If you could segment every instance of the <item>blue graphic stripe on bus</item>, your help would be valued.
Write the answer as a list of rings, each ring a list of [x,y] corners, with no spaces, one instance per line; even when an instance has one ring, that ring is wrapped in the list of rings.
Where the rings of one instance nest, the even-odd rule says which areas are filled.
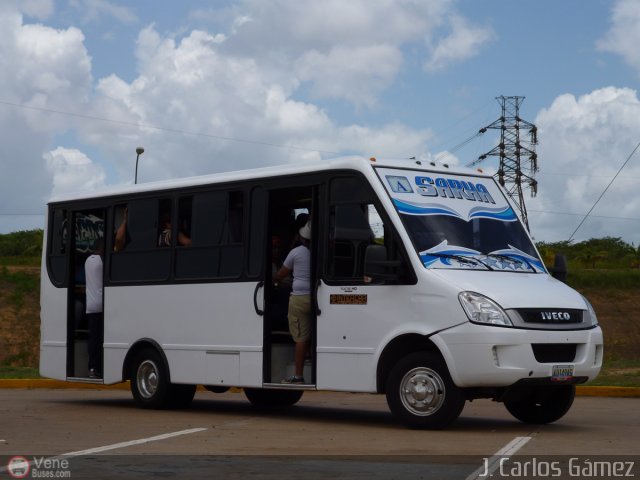
[[[393,201],[400,213],[411,215],[446,215],[461,218],[459,214],[452,209],[443,205],[439,205],[435,204],[428,207],[421,206],[401,201],[397,199],[393,199]]]
[[[434,247],[419,254],[423,265],[428,268],[461,268],[499,271],[532,272],[540,273],[545,272],[544,264],[537,258],[509,245],[508,248],[498,250],[485,254],[475,250],[459,246],[447,245],[446,241]],[[464,261],[465,258],[471,260],[468,262]]]
[[[445,251],[434,252],[434,255],[427,253],[420,254],[420,258],[425,266],[430,266],[438,261],[447,266],[453,266],[455,261],[455,266],[459,266],[461,263],[458,259],[442,256],[445,255],[449,255],[453,256],[458,255],[464,255],[468,257],[472,257],[474,256],[465,251],[447,250],[443,250]],[[462,264],[466,266],[471,266],[465,263],[464,263]],[[482,267],[481,263],[480,265],[481,269]]]
[[[443,215],[456,217],[467,221],[480,218],[512,222],[517,220],[517,216],[513,209],[509,206],[502,208],[490,208],[481,206],[470,209],[469,218],[465,219],[462,215],[454,210],[444,205],[436,204],[431,204],[428,206],[418,205],[396,199],[392,199],[400,213],[410,215],[419,215],[423,216],[434,215]]]
[[[455,258],[456,256],[460,256],[464,258],[472,258],[481,254],[479,253],[481,252],[463,247],[455,246],[450,246],[447,249],[447,243],[446,241],[430,249],[419,254],[424,266],[429,268],[438,262],[447,267],[454,267],[475,268],[486,269],[481,263],[467,262]]]
[[[524,263],[528,263],[532,265],[537,271],[541,272],[545,272],[545,268],[543,262],[536,257],[529,255],[514,247],[510,245],[508,246],[511,248],[507,249],[497,250],[489,253],[495,255],[504,255],[515,259]]]
[[[507,208],[502,209],[498,208],[494,209],[490,209],[485,207],[476,207],[470,210],[469,219],[481,218],[492,219],[511,222],[513,221],[517,221],[517,217],[516,214],[510,206],[505,207]]]

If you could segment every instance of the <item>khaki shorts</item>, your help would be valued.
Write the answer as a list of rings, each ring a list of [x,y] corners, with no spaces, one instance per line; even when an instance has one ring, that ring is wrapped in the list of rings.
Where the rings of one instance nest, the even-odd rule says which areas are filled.
[[[310,295],[291,295],[289,299],[288,314],[289,330],[295,342],[304,342],[309,340],[311,335],[311,312]]]

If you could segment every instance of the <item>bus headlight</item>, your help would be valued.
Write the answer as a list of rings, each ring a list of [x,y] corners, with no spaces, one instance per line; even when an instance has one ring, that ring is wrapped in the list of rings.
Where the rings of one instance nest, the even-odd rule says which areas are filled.
[[[458,296],[459,300],[466,314],[471,322],[479,324],[501,326],[512,326],[512,323],[502,308],[495,302],[486,296],[473,292],[463,291]]]
[[[593,307],[586,297],[582,296],[586,304],[588,313],[590,318],[589,317],[590,324],[594,327],[598,325],[598,322],[596,313]]]

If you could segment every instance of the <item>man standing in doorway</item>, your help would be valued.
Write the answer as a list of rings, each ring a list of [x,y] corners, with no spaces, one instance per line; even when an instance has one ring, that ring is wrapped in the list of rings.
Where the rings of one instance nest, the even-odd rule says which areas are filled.
[[[311,223],[307,222],[298,232],[301,245],[291,250],[284,261],[282,266],[274,276],[274,280],[281,281],[293,273],[292,293],[289,299],[288,314],[289,330],[295,342],[295,375],[285,379],[282,383],[304,384],[305,380],[303,375],[305,358],[309,350],[311,333],[311,302],[310,298],[311,260],[310,244],[311,238]]]
[[[103,262],[102,257],[104,249],[104,242],[103,238],[98,238],[94,244],[94,253],[88,257],[85,263],[86,291],[86,311],[88,323],[88,352],[89,360],[88,364],[89,378],[95,379],[102,378],[101,365],[101,355],[103,340]]]

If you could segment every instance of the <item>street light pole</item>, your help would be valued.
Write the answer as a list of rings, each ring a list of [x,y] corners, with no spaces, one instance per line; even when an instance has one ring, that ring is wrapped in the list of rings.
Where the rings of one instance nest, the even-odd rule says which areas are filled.
[[[137,184],[138,170],[138,164],[139,156],[144,152],[144,148],[142,147],[137,147],[136,150],[137,155],[136,159],[136,163],[135,174],[134,184]]]

